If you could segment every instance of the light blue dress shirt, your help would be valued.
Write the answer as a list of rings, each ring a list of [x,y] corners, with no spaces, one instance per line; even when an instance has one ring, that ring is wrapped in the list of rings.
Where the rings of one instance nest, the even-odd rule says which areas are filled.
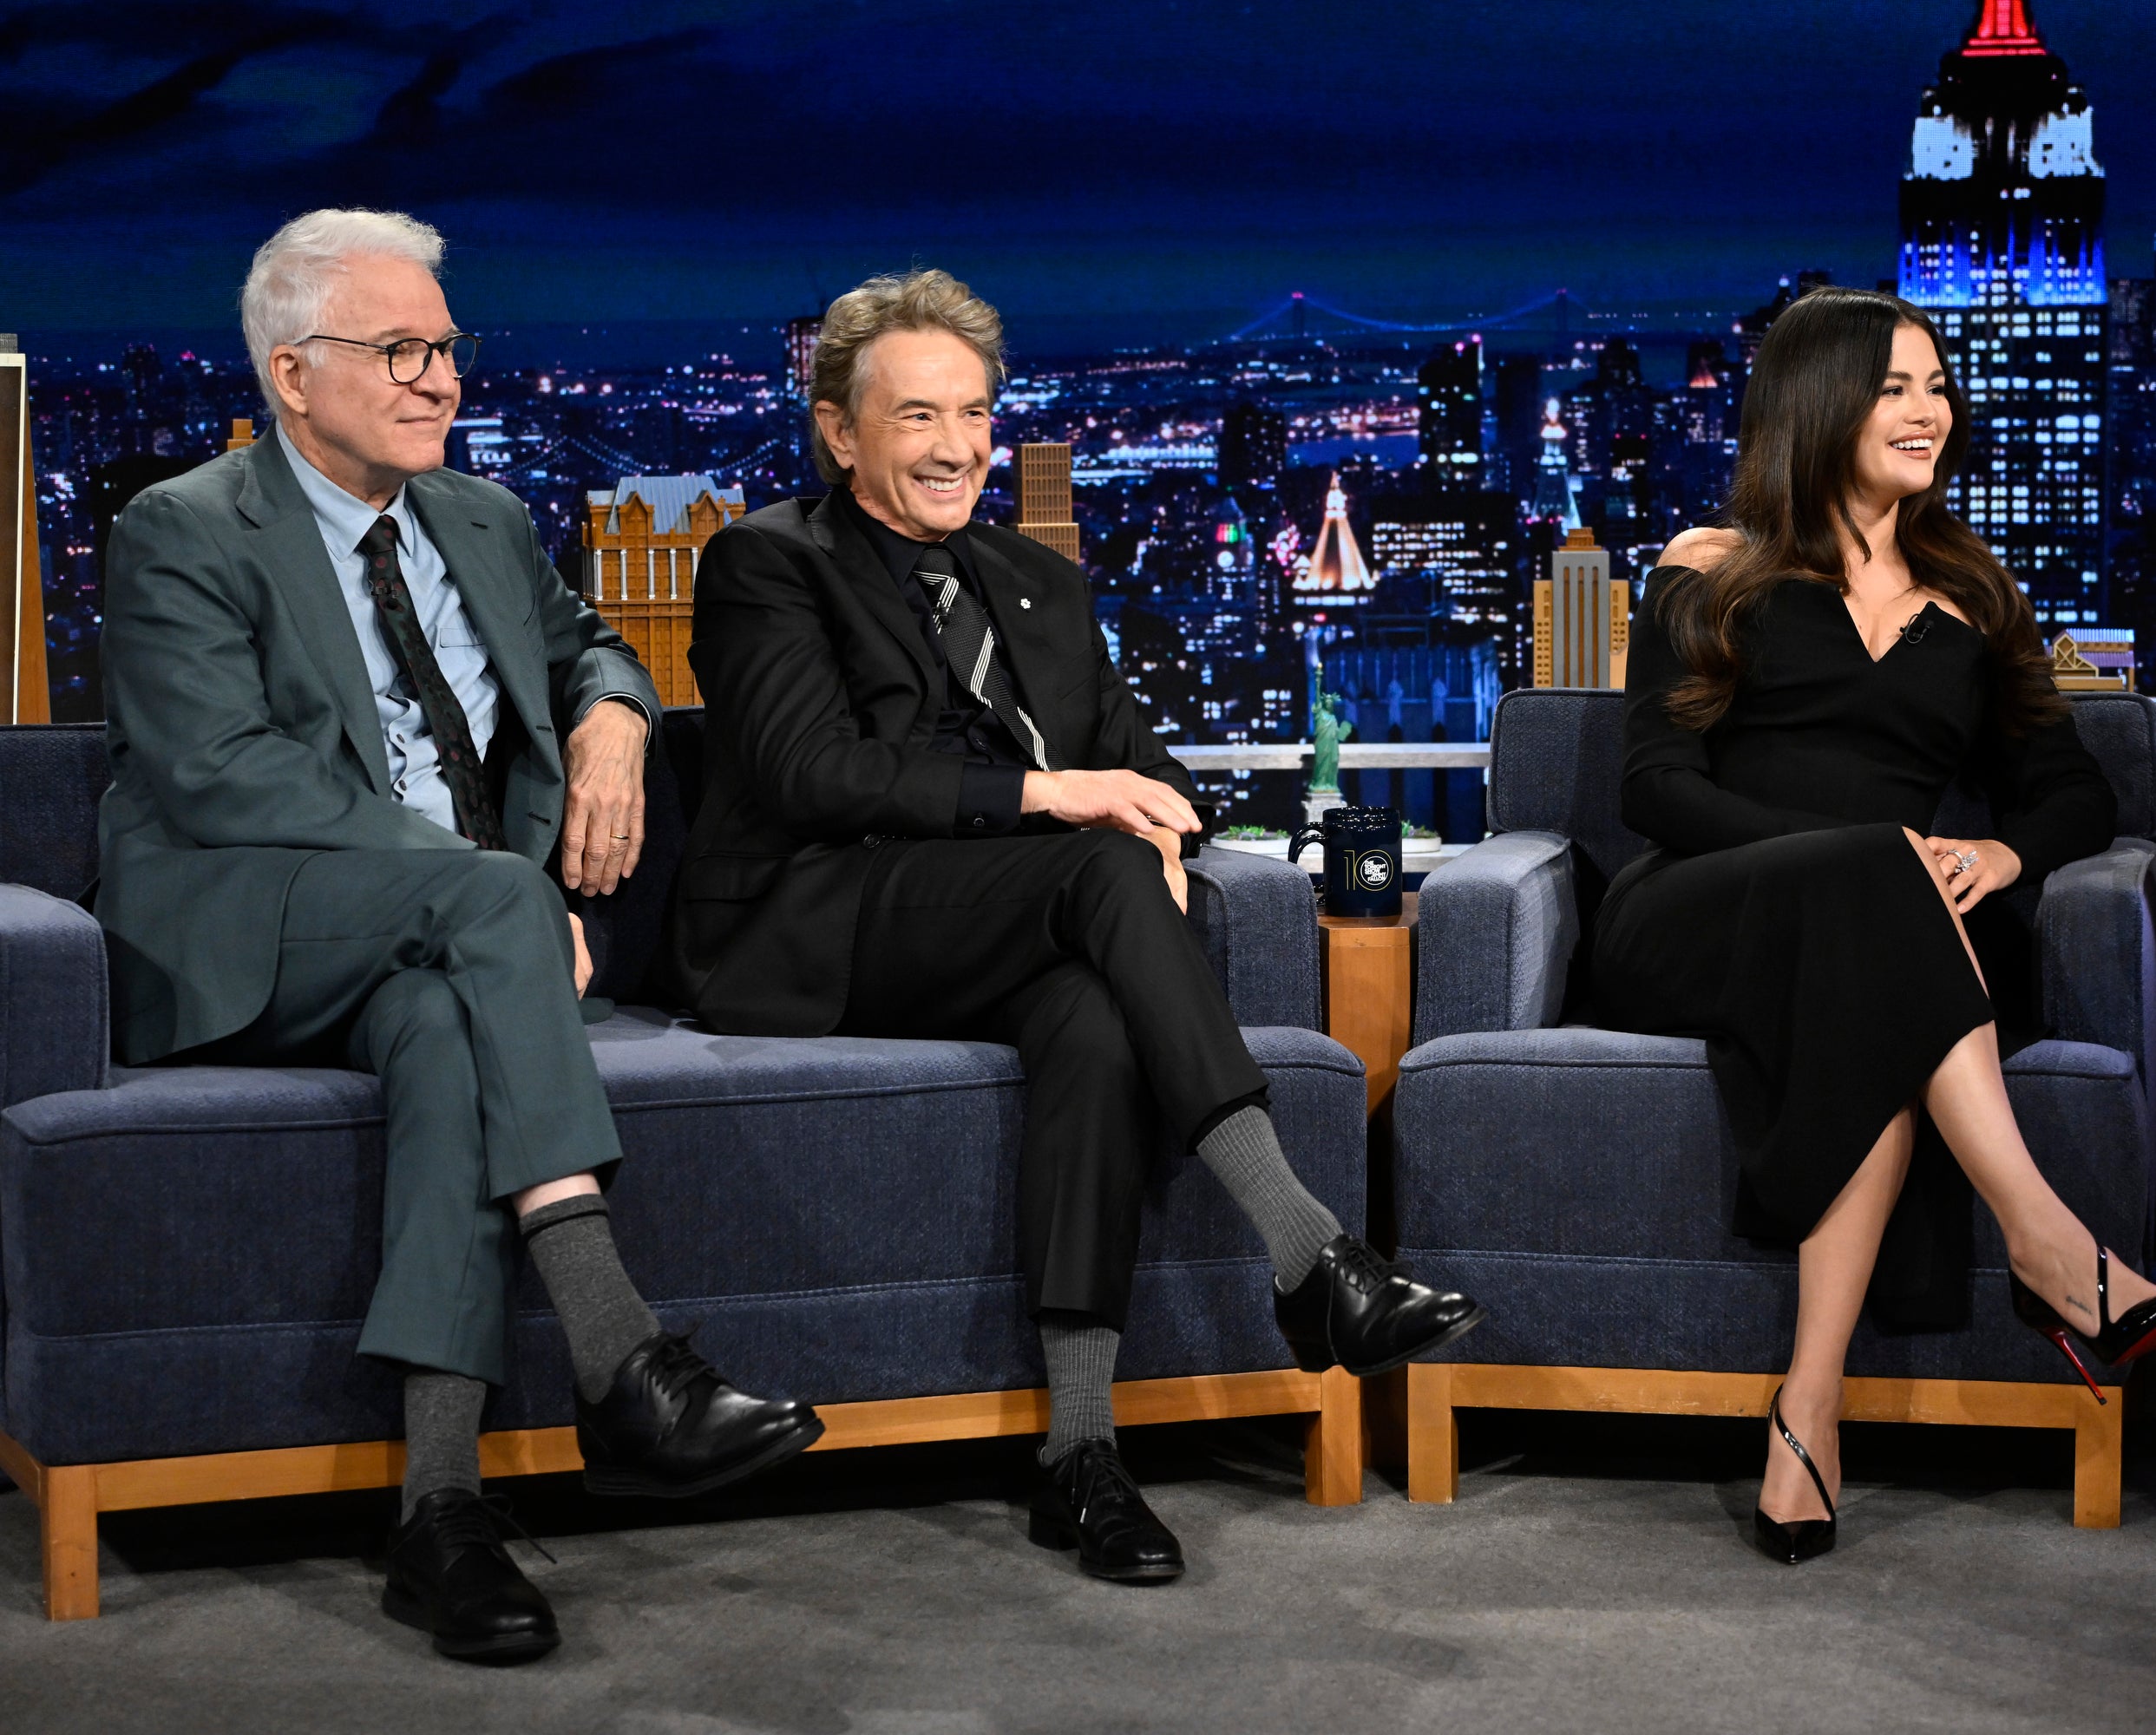
[[[452,794],[440,773],[438,749],[425,714],[391,651],[377,609],[364,584],[364,562],[357,546],[384,512],[396,525],[398,562],[429,646],[465,714],[475,747],[484,758],[495,725],[500,690],[484,644],[469,618],[439,551],[425,534],[402,488],[380,512],[328,480],[302,455],[279,425],[276,437],[311,508],[357,635],[376,699],[395,798],[451,831],[457,830]]]

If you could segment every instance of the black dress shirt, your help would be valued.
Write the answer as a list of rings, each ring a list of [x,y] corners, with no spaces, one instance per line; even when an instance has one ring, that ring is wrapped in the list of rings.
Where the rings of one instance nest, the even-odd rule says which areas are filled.
[[[933,750],[962,756],[966,762],[961,781],[958,835],[1006,835],[1021,828],[1024,775],[1033,762],[999,718],[951,671],[940,641],[933,607],[914,570],[926,545],[902,535],[863,510],[849,490],[838,490],[841,506],[888,566],[895,586],[916,617],[925,645],[945,679],[946,688]],[[986,607],[968,539],[962,528],[945,539],[943,545],[954,557],[960,584]],[[1006,658],[1002,665],[1020,704],[1026,702]]]

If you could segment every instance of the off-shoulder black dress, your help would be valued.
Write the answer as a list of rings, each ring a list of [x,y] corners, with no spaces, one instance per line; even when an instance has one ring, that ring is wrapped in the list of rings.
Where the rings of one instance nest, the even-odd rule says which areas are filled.
[[[2054,868],[2108,846],[2116,814],[2113,793],[2068,720],[2015,737],[1996,725],[1989,650],[1978,631],[1930,604],[1875,663],[1836,588],[1798,577],[1775,586],[1745,634],[1744,674],[1729,711],[1705,733],[1681,730],[1667,717],[1665,696],[1685,674],[1657,615],[1675,567],[1651,574],[1632,630],[1625,702],[1624,822],[1656,846],[1615,876],[1596,915],[1592,976],[1598,1017],[1615,1029],[1702,1037],[1740,1155],[1733,1228],[1755,1238],[1791,1242],[1807,1235],[1886,1128],[1963,1035],[1995,1021],[2006,1052],[2038,1035],[2028,928],[1995,893],[1964,919],[1985,973],[1980,982],[1938,891],[1902,828],[1929,835],[1943,795],[1961,777],[1990,797],[1995,836],[2022,858],[2022,886],[2038,887]],[[1966,1316],[1969,1191],[1926,1118],[1908,1187],[1889,1231],[1871,1296],[1875,1316],[1891,1326],[1952,1326]]]

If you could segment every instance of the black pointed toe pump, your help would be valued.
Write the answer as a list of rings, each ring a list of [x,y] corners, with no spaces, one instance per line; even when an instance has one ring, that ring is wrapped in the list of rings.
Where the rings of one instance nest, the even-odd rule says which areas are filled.
[[[1785,1522],[1770,1518],[1761,1508],[1754,1507],[1754,1536],[1761,1550],[1773,1560],[1793,1566],[1828,1552],[1835,1546],[1837,1532],[1836,1509],[1821,1474],[1805,1448],[1789,1428],[1779,1411],[1779,1389],[1770,1404],[1770,1419],[1811,1477],[1829,1515],[1825,1520],[1796,1520]]]
[[[2128,1364],[2156,1346],[2156,1298],[2142,1302],[2114,1322],[2110,1317],[2108,1303],[2108,1251],[2100,1245],[2097,1254],[2098,1332],[2092,1339],[2068,1323],[2061,1315],[2009,1270],[2009,1285],[2015,1313],[2025,1323],[2051,1341],[2064,1355],[2100,1404],[2107,1402],[2091,1372],[2068,1338],[2077,1339],[2100,1360],[2115,1367]]]

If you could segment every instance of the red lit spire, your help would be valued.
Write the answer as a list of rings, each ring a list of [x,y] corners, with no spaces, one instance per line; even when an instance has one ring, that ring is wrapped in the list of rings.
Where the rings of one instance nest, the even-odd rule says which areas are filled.
[[[1970,56],[2027,56],[2048,53],[2028,20],[2024,0],[1982,0],[1977,19],[1961,51]]]

